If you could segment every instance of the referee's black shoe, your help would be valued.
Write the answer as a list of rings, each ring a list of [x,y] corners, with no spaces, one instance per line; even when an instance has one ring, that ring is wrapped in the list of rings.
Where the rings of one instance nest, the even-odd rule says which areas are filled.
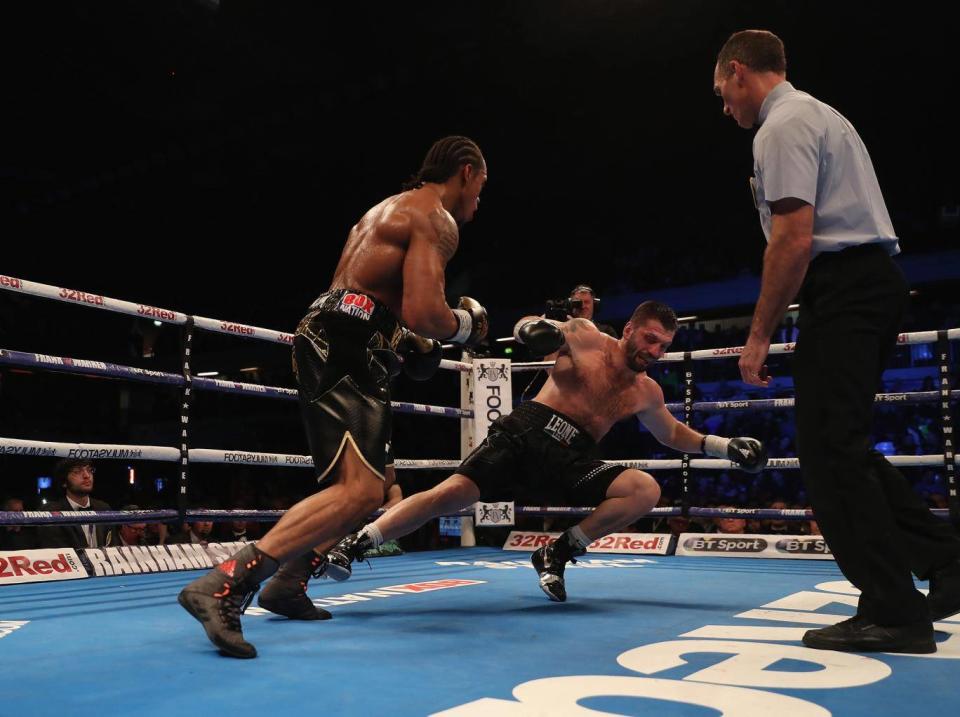
[[[960,559],[955,561],[940,569],[933,572],[930,578],[929,591],[927,601],[932,622],[940,621],[960,611]]]
[[[856,616],[824,628],[806,631],[802,639],[803,644],[808,648],[854,652],[879,652],[921,654],[935,653],[937,649],[932,624],[926,621],[900,626],[882,626],[874,624],[870,619],[860,616]]]

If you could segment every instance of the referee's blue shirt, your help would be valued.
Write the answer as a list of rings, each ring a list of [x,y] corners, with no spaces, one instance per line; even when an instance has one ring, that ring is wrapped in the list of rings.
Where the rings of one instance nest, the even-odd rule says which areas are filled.
[[[814,206],[813,246],[811,258],[822,252],[835,252],[851,246],[869,243],[883,243],[891,255],[899,253],[900,249],[868,151],[851,123],[831,107],[784,81],[776,86],[765,98],[759,114],[760,127],[753,141],[754,178],[751,183],[764,234],[769,242],[771,229],[770,203],[791,196]]]

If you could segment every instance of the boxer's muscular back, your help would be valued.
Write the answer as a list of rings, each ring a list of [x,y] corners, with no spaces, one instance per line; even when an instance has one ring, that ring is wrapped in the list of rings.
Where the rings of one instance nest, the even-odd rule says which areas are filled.
[[[331,289],[350,288],[370,295],[384,302],[397,317],[403,316],[404,281],[404,266],[416,226],[443,224],[437,231],[438,238],[452,232],[452,239],[440,244],[453,242],[451,247],[437,247],[438,251],[452,254],[456,247],[456,227],[451,219],[448,223],[437,219],[438,213],[448,217],[435,193],[421,190],[413,190],[389,197],[370,209],[351,230],[345,245],[331,284]]]

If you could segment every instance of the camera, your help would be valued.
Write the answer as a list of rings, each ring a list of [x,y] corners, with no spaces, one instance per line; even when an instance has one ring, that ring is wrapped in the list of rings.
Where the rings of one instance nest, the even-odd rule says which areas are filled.
[[[561,321],[566,321],[568,316],[574,316],[574,311],[578,311],[582,310],[583,300],[566,298],[558,300],[547,300],[544,316],[549,319]]]

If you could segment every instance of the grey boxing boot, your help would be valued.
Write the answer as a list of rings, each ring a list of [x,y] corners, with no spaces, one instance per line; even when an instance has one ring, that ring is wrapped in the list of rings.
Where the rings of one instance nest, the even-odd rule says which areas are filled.
[[[318,578],[323,576],[327,567],[327,557],[312,551],[287,562],[280,568],[259,594],[258,605],[271,612],[296,620],[326,620],[332,617],[331,613],[315,606],[306,594],[308,581],[312,577]]]
[[[239,617],[249,605],[261,582],[277,570],[277,561],[264,553],[251,543],[205,575],[193,581],[180,592],[177,602],[202,624],[210,641],[226,655],[241,658],[252,658],[257,656],[256,648],[244,639]]]

